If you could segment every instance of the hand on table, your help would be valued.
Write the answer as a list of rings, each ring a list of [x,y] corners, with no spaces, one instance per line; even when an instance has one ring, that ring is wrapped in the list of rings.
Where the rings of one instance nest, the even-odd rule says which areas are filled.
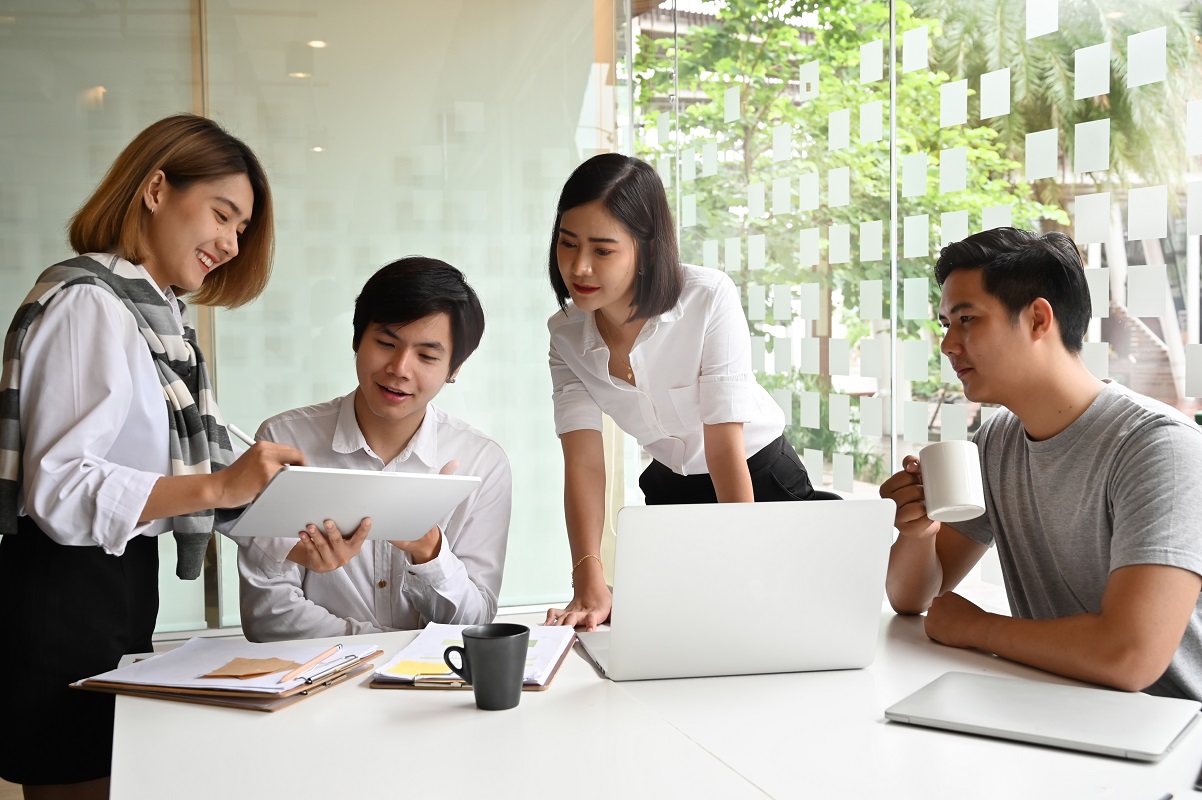
[[[955,592],[948,591],[935,597],[926,613],[925,631],[932,640],[949,646],[967,648],[980,646],[979,626],[990,615],[979,607]]]
[[[549,608],[544,624],[551,626],[570,626],[592,632],[597,626],[609,620],[612,604],[612,594],[603,583],[598,589],[588,589],[578,587],[572,600],[565,609]]]

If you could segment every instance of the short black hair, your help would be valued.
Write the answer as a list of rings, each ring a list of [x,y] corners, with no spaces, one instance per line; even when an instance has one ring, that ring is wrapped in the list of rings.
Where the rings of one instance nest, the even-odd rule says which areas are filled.
[[[560,308],[565,309],[570,294],[558,267],[557,246],[563,213],[579,206],[598,201],[620,222],[637,244],[637,277],[631,319],[647,319],[675,307],[683,288],[683,275],[671,212],[663,184],[653,167],[639,159],[615,153],[595,155],[578,166],[565,183],[559,199],[551,238],[548,269],[550,280]]]
[[[356,351],[369,324],[405,325],[436,313],[446,313],[450,320],[453,339],[449,375],[453,374],[477,348],[484,332],[484,313],[479,299],[461,271],[443,261],[419,256],[409,256],[384,265],[367,281],[356,300],[353,320],[354,332],[353,344]]]
[[[1092,310],[1089,291],[1078,249],[1072,239],[1065,234],[1054,232],[1041,236],[1031,231],[1002,227],[978,233],[943,247],[935,266],[936,280],[941,287],[952,272],[958,269],[982,269],[984,290],[999,299],[1009,312],[1012,322],[1016,322],[1022,311],[1041,296],[1050,304],[1059,326],[1061,341],[1070,353],[1080,353]]]

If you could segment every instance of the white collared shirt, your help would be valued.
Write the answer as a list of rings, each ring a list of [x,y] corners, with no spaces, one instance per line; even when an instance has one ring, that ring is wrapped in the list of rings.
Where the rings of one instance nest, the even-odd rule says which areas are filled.
[[[354,392],[342,398],[285,412],[264,422],[254,438],[292,445],[304,452],[308,466],[403,472],[436,473],[453,458],[461,462],[455,474],[479,476],[483,483],[439,524],[444,535],[438,556],[426,563],[414,566],[406,553],[383,540],[367,540],[359,554],[342,568],[319,575],[285,559],[297,539],[238,537],[242,624],[247,637],[254,642],[345,635],[420,628],[429,622],[468,624],[490,623],[496,614],[510,520],[512,479],[508,459],[499,444],[476,429],[429,404],[424,419],[405,450],[386,465],[368,446],[355,418]]]
[[[100,546],[107,554],[122,555],[129,540],[138,535],[157,535],[171,529],[170,518],[138,524],[155,482],[170,472],[167,407],[154,359],[134,317],[122,302],[101,286],[80,284],[61,290],[31,326],[22,347],[19,391],[22,439],[21,513],[27,514],[53,541],[69,546]],[[146,270],[109,254],[86,254],[105,267],[134,271],[155,286]]]
[[[703,424],[744,423],[744,443],[748,458],[781,435],[784,427],[783,411],[757,382],[751,367],[750,335],[736,288],[729,276],[718,270],[684,265],[684,288],[675,308],[646,321],[630,352],[630,363],[637,387],[609,376],[610,350],[598,332],[594,314],[580,311],[573,305],[549,318],[550,361],[557,436],[576,430],[602,430],[602,413],[607,414],[657,460],[680,475],[709,473],[704,451]]]

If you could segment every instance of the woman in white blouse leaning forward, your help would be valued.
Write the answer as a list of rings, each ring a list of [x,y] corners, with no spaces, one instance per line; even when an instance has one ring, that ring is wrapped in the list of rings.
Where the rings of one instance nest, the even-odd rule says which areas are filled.
[[[565,512],[572,559],[573,600],[563,609],[549,609],[545,624],[592,628],[608,619],[612,602],[599,553],[604,513],[605,477],[601,431],[603,413],[608,415],[655,459],[639,478],[647,504],[814,500],[815,492],[798,455],[783,435],[784,414],[755,378],[751,366],[749,332],[735,283],[722,271],[681,265],[666,193],[656,171],[643,161],[618,154],[601,154],[581,164],[567,180],[558,203],[549,258],[549,276],[561,309],[548,321],[555,421],[565,461]]]
[[[107,798],[113,727],[113,697],[67,688],[76,680],[114,668],[123,654],[150,651],[158,606],[158,533],[175,532],[178,577],[196,579],[219,510],[242,506],[286,463],[303,463],[302,453],[289,446],[262,442],[236,458],[215,403],[206,367],[179,295],[194,292],[198,302],[235,308],[259,296],[269,276],[273,238],[272,198],[264,171],[250,148],[206,118],[183,114],[154,122],[128,145],[70,223],[70,245],[79,255],[47,269],[18,309],[6,338],[0,400],[0,720],[0,777],[24,786],[24,798]]]

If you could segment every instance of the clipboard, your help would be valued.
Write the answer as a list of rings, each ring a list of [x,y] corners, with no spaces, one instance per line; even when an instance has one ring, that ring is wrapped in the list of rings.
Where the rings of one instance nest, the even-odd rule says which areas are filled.
[[[303,685],[276,695],[262,695],[220,690],[198,690],[169,687],[159,688],[101,682],[83,682],[72,684],[71,688],[129,696],[266,712],[273,712],[291,705],[331,687],[351,680],[372,669],[371,660],[383,654],[378,651],[367,659],[361,659],[349,668],[318,683]]]
[[[373,678],[368,684],[369,688],[375,689],[434,690],[471,690],[471,685],[458,678],[449,678],[433,677],[424,679],[420,677],[411,682],[387,680]],[[578,638],[574,635],[561,654],[544,684],[523,683],[522,692],[537,692],[546,691],[551,685],[560,668],[575,644]]]

